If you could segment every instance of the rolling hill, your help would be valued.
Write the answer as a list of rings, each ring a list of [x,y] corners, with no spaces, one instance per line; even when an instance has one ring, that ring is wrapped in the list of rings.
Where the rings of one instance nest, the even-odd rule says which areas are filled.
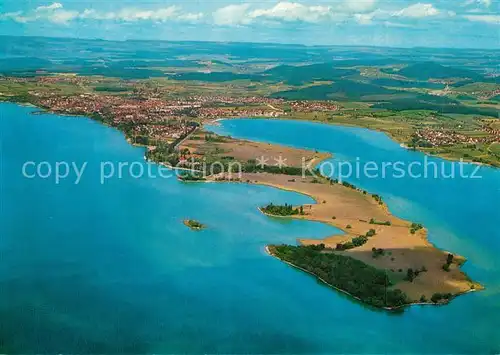
[[[273,94],[272,97],[276,97],[294,100],[336,100],[340,101],[353,100],[362,100],[364,96],[379,95],[391,95],[401,93],[401,91],[387,89],[383,87],[349,80],[341,80],[332,84],[311,86],[306,88],[279,92]]]
[[[328,81],[351,75],[358,73],[355,69],[342,69],[337,67],[332,63],[323,63],[321,64],[316,64],[300,66],[281,65],[268,70],[263,73],[266,78],[273,81],[281,81],[291,85],[301,85],[315,81]]]
[[[420,63],[412,64],[396,72],[399,75],[418,80],[440,79],[463,78],[468,78],[478,80],[482,78],[480,74],[470,70],[447,66],[432,62],[422,62]]]

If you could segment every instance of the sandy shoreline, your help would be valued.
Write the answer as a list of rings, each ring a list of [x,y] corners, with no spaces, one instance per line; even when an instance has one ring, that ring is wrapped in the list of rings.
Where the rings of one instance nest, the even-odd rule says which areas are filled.
[[[460,266],[465,262],[465,258],[455,254],[447,272],[442,266],[447,262],[448,253],[435,247],[427,238],[427,229],[412,230],[412,222],[404,220],[393,215],[385,203],[381,203],[378,196],[351,186],[345,186],[318,176],[285,175],[277,173],[254,172],[240,174],[238,180],[231,180],[232,175],[222,173],[200,182],[244,183],[262,185],[305,195],[311,197],[316,203],[302,205],[304,215],[282,216],[268,215],[272,217],[289,218],[319,222],[332,225],[345,233],[330,236],[324,239],[302,239],[298,242],[304,245],[314,245],[323,244],[330,249],[336,249],[339,244],[345,244],[356,238],[374,230],[376,234],[370,236],[365,244],[350,249],[338,251],[339,254],[350,256],[378,269],[386,271],[396,287],[405,293],[413,304],[421,303],[420,299],[430,299],[436,293],[459,295],[473,290],[481,290],[482,286],[472,281],[460,270]],[[202,157],[206,154],[214,154],[217,150],[226,156],[231,156],[235,161],[244,162],[255,157],[266,156],[271,157],[282,156],[288,159],[289,167],[301,167],[306,156],[308,164],[314,168],[323,161],[331,157],[331,153],[319,153],[308,150],[250,141],[228,138],[218,142],[207,142],[203,138],[205,133],[201,131],[196,139],[186,141],[183,148],[188,148],[191,153]],[[418,276],[411,282],[405,280],[410,269],[418,271]],[[375,257],[372,250],[383,250],[382,254]]]
[[[455,255],[449,273],[441,269],[449,253],[435,247],[427,238],[427,231],[423,229],[411,234],[411,223],[392,215],[385,204],[380,206],[369,194],[365,195],[358,191],[339,185],[320,184],[301,181],[290,181],[290,176],[276,175],[264,173],[244,174],[242,180],[248,180],[248,183],[262,185],[302,194],[313,198],[317,203],[303,206],[306,215],[278,216],[263,214],[273,217],[288,218],[326,223],[344,231],[343,235],[333,235],[321,240],[313,239],[302,239],[298,241],[304,245],[313,245],[324,244],[329,248],[335,249],[338,243],[344,243],[372,229],[376,230],[376,235],[370,238],[365,245],[338,253],[360,260],[371,266],[385,270],[397,281],[394,286],[408,295],[412,304],[433,304],[419,301],[422,295],[429,299],[436,293],[450,293],[455,296],[484,288],[471,280],[459,269],[465,261],[463,257]],[[412,282],[404,281],[407,269],[420,270],[423,266],[426,270]],[[372,248],[382,249],[386,252],[384,256],[375,258],[372,255]],[[370,224],[371,217],[378,221],[391,221],[391,226]],[[337,216],[332,220],[332,214]]]
[[[322,278],[307,270],[301,267],[290,262],[284,260],[280,258],[271,252],[267,244],[265,247],[265,253],[270,256],[284,263],[309,275],[313,277],[334,290],[340,292],[365,305],[377,309],[381,309],[389,311],[397,311],[408,307],[415,306],[443,306],[449,304],[452,300],[448,300],[435,303],[431,301],[427,302],[423,302],[419,301],[410,303],[396,307],[377,307],[370,305],[365,302],[360,298],[344,290],[332,285]],[[454,295],[454,297],[465,294],[478,291],[473,289]]]

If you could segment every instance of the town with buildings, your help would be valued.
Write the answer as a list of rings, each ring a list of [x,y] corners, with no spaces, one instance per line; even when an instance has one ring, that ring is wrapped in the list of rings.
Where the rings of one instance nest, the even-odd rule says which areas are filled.
[[[339,106],[333,102],[325,101],[287,101],[283,99],[254,96],[245,96],[237,97],[226,95],[192,95],[184,97],[171,97],[165,94],[165,88],[147,86],[141,82],[120,82],[121,87],[126,88],[125,92],[114,93],[105,91],[97,92],[94,88],[103,83],[97,78],[69,75],[41,76],[34,79],[30,78],[2,78],[14,83],[25,84],[35,83],[35,88],[29,91],[29,95],[36,105],[50,111],[70,115],[86,115],[101,119],[111,126],[128,128],[128,134],[146,136],[152,139],[171,141],[183,136],[188,128],[189,120],[201,122],[222,118],[255,117],[280,117],[288,115],[293,112],[322,112],[339,110]],[[52,84],[69,84],[80,88],[83,93],[65,94],[55,91],[37,89]]]
[[[339,111],[342,107],[334,101],[290,100],[260,96],[237,96],[226,94],[212,94],[176,95],[167,88],[144,81],[110,80],[97,77],[68,75],[40,76],[33,78],[11,77],[1,77],[2,81],[23,85],[32,85],[33,89],[28,92],[36,105],[50,111],[71,115],[86,115],[101,119],[111,126],[120,127],[133,136],[143,136],[152,139],[171,142],[185,135],[190,128],[190,122],[195,121],[199,123],[221,118],[260,117],[280,117],[291,116],[295,113],[330,112]],[[500,131],[489,124],[483,124],[481,130],[484,134],[467,135],[456,130],[432,128],[428,127],[416,130],[413,136],[421,145],[429,147],[449,146],[457,144],[471,144],[500,142]],[[79,88],[80,93],[63,93],[59,91],[38,90],[56,84],[68,85]],[[121,89],[116,91],[98,90],[98,88],[108,88],[110,84]],[[498,94],[494,92],[489,95]]]
[[[425,145],[431,147],[450,146],[458,144],[472,144],[500,142],[500,130],[494,128],[489,124],[485,124],[482,128],[483,135],[469,136],[452,130],[448,130],[425,128],[416,131],[414,135],[416,139],[425,142]]]

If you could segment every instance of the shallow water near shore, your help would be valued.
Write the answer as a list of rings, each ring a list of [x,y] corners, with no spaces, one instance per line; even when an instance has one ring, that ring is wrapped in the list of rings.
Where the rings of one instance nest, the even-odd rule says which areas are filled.
[[[100,162],[143,162],[144,149],[130,146],[119,132],[87,119],[44,114],[31,115],[36,109],[10,104],[0,104],[1,171],[0,248],[0,351],[12,353],[330,353],[499,353],[500,305],[500,237],[496,224],[500,171],[485,168],[482,182],[359,180],[358,185],[383,196],[395,215],[426,225],[430,230],[430,240],[438,246],[470,258],[463,270],[488,287],[486,291],[461,296],[445,307],[413,307],[400,314],[372,310],[318,283],[314,279],[265,254],[264,248],[267,243],[293,243],[300,237],[319,238],[338,232],[335,228],[319,223],[273,219],[262,215],[256,208],[269,202],[298,204],[311,202],[310,197],[266,187],[241,184],[184,184],[173,178],[133,178],[129,174],[100,183]],[[224,121],[214,129],[233,136],[330,151],[340,158],[384,159],[388,155],[410,159],[421,159],[420,153],[406,151],[382,134],[371,131],[298,122],[259,120]],[[64,161],[88,164],[78,186],[71,177],[56,185],[53,180],[22,177],[22,165],[27,161],[54,163]],[[182,222],[187,217],[207,225],[207,229],[199,232],[190,231]]]

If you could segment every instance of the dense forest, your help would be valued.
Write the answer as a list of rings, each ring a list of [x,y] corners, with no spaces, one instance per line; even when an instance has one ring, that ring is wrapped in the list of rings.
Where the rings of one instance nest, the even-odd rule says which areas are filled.
[[[313,246],[302,246],[274,245],[269,247],[270,252],[282,260],[290,263],[313,274],[334,287],[347,292],[353,296],[370,305],[377,307],[398,307],[409,303],[407,296],[400,290],[391,288],[391,281],[385,272],[368,265],[359,260],[332,252],[325,252],[325,245]]]
[[[261,211],[267,214],[278,216],[287,216],[300,215],[304,215],[304,211],[302,205],[298,208],[293,208],[293,206],[288,204],[282,205],[274,205],[272,203],[264,207],[261,207]]]
[[[205,181],[206,179],[203,175],[203,174],[199,172],[189,171],[182,171],[178,176],[178,178],[182,181],[187,181],[185,182],[192,181]]]

